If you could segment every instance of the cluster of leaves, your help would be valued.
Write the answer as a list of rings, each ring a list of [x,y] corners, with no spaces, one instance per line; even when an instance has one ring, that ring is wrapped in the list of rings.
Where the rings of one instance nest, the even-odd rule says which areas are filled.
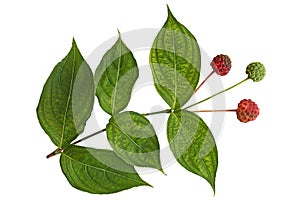
[[[139,75],[139,71],[134,56],[124,43],[119,35],[118,41],[104,55],[94,75],[81,54],[74,40],[70,51],[64,59],[56,65],[46,82],[43,89],[37,109],[37,113],[40,124],[57,148],[53,154],[61,153],[60,158],[60,164],[63,172],[72,186],[80,190],[92,193],[101,194],[113,193],[137,186],[149,186],[135,171],[134,166],[155,168],[163,172],[160,160],[159,142],[153,127],[145,115],[130,111],[121,112],[129,103],[132,89]],[[150,53],[150,63],[156,90],[171,108],[162,111],[169,114],[167,125],[167,136],[171,150],[180,165],[189,171],[206,179],[215,191],[215,180],[218,162],[217,148],[212,134],[208,127],[202,119],[194,113],[182,108],[192,96],[199,81],[201,59],[199,46],[195,38],[189,30],[176,19],[168,8],[168,18],[156,37]],[[108,150],[77,146],[72,142],[84,131],[85,125],[92,112],[95,94],[102,109],[111,116],[106,128],[107,138],[113,150]]]

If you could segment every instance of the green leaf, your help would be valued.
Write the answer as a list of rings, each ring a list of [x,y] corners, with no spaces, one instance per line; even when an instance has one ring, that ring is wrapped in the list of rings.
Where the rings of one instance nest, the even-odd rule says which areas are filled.
[[[61,155],[60,160],[60,164],[63,172],[66,177],[72,186],[80,190],[96,194],[108,194],[117,192],[138,186],[151,186],[141,179],[135,170],[133,166],[129,165],[122,160],[113,152],[109,150],[102,150],[98,149],[88,148],[77,146],[72,145],[65,150]]]
[[[195,38],[187,28],[179,22],[176,19],[168,8],[168,16],[167,20],[158,34],[155,39],[150,52],[150,56],[149,60],[156,89],[160,95],[172,109],[177,109],[183,106],[190,98],[193,94],[198,83],[200,74],[201,58],[199,46]]]
[[[69,145],[79,134],[83,132],[87,120],[90,116],[92,111],[94,99],[94,88],[93,75],[90,68],[82,56],[78,48],[74,39],[73,38],[72,48],[64,59],[56,65],[47,80],[44,86],[37,109],[37,115],[41,126],[48,135],[54,144],[60,148],[63,148]]]
[[[160,162],[159,148],[159,144],[154,128],[146,118],[140,114],[130,111],[132,112],[125,112],[115,115],[110,119],[108,124],[106,128],[107,136],[110,144],[115,152],[124,160],[128,163],[132,165],[144,167],[150,167],[158,169],[162,171],[162,168]]]
[[[131,96],[132,89],[138,77],[138,69],[136,61],[132,53],[123,42],[120,36],[116,42],[111,49],[106,52],[96,70],[95,75],[96,95],[98,99],[100,105],[104,111],[111,115],[119,112],[125,108],[128,104]]]
[[[217,169],[218,161],[218,157],[217,148],[212,134],[208,127],[202,119],[198,116],[192,112],[183,110],[179,110],[170,114],[167,125],[167,133],[171,151],[179,163],[185,168],[191,172],[196,174],[202,177],[207,180],[215,192],[215,178]]]

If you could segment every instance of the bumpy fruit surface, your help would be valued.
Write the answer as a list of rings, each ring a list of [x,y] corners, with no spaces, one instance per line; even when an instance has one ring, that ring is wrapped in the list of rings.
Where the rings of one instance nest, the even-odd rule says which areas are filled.
[[[240,102],[236,111],[237,116],[238,120],[244,123],[255,120],[259,114],[259,109],[256,103],[249,99],[245,99],[241,101]]]
[[[213,58],[211,65],[213,69],[218,75],[222,76],[227,75],[231,68],[231,62],[230,58],[226,55],[220,54]]]
[[[258,82],[262,80],[264,79],[262,78],[264,78],[266,74],[266,70],[263,64],[259,62],[253,62],[249,64],[246,69],[246,74],[248,74],[248,78],[252,79],[254,82]]]

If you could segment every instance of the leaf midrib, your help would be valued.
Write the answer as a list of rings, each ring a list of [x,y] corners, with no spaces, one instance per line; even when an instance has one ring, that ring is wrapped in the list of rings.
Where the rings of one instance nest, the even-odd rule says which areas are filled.
[[[118,126],[113,123],[110,124],[113,126],[126,136],[128,139],[140,149],[141,149],[143,153],[147,154],[147,152],[139,145],[126,133],[121,130],[120,129]]]
[[[204,160],[199,157],[199,159],[202,163],[204,165],[205,169],[208,173],[210,179],[213,180],[213,179],[208,168],[207,167],[206,162],[205,164]],[[175,113],[174,115],[176,119],[179,123],[179,126],[184,129],[187,129],[181,125],[180,121],[176,115]],[[195,143],[193,141],[189,136],[190,135],[185,134],[183,135],[187,135],[187,137],[191,143],[191,144]],[[194,145],[191,146],[194,148],[195,152],[198,152],[196,148],[195,149]]]
[[[152,161],[154,163],[146,163],[149,164],[153,164],[153,168],[154,167],[156,168],[157,160],[156,161],[155,157],[150,156],[149,154],[150,153],[145,150],[144,149],[143,147],[138,144],[126,133],[120,130],[120,128],[118,127],[119,126],[113,123],[111,123],[113,127],[114,126],[117,129],[123,134],[136,146],[140,149],[142,150],[144,156],[145,154],[151,162]],[[159,163],[159,168],[156,169],[160,169],[161,169],[161,167]],[[135,151],[134,153],[136,153]]]
[[[75,66],[75,48],[73,48],[73,60],[72,67],[71,80],[69,89],[68,93],[68,97],[66,105],[66,108],[64,114],[63,123],[62,127],[61,138],[60,142],[59,147],[62,148],[63,142],[65,131],[66,122],[67,118],[67,114],[70,104],[71,96],[73,85],[74,72]]]
[[[173,54],[174,60],[174,82],[175,80],[174,85],[174,99],[173,108],[177,107],[176,106],[177,100],[176,95],[177,97],[177,66],[176,51],[175,42],[174,31],[175,30],[171,29],[172,37]]]
[[[118,84],[120,73],[121,58],[122,54],[122,44],[120,40],[119,42],[119,53],[120,51],[119,55],[118,64],[117,71],[116,82],[113,94],[112,105],[112,114],[116,113],[115,112],[115,105],[117,90]]]
[[[110,171],[97,167],[84,163],[79,161],[64,153],[62,154],[72,161],[80,164],[86,167],[88,167],[98,170],[105,172],[103,173],[108,173],[122,178],[133,181],[137,183],[144,184],[144,183],[131,178],[129,178],[125,176],[118,174],[114,172]],[[131,173],[129,174],[133,174],[135,173]]]

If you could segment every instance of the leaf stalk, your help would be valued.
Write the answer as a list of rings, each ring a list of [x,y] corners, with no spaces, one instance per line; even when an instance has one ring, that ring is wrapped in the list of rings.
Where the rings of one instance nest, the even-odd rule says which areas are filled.
[[[100,130],[87,136],[76,141],[69,145],[74,145],[79,143],[90,138],[95,136],[101,133],[106,131],[106,129],[101,129],[103,130]],[[154,112],[146,113],[142,115],[146,116],[158,114],[165,113],[170,113],[173,111],[170,109],[165,109],[165,110]],[[64,149],[62,148],[58,148],[46,156],[47,159],[52,157],[63,152]],[[67,146],[65,149],[68,148]]]
[[[152,115],[164,113],[170,113],[173,111],[170,109],[165,109],[165,110],[154,112],[153,112],[142,114],[143,116],[147,116]]]
[[[65,149],[69,147],[70,145],[74,145],[90,138],[103,132],[107,130],[106,129],[102,129],[102,130],[96,132],[89,135],[74,142],[67,147]],[[58,148],[46,156],[47,159],[52,157],[63,152],[64,149],[62,148]]]

